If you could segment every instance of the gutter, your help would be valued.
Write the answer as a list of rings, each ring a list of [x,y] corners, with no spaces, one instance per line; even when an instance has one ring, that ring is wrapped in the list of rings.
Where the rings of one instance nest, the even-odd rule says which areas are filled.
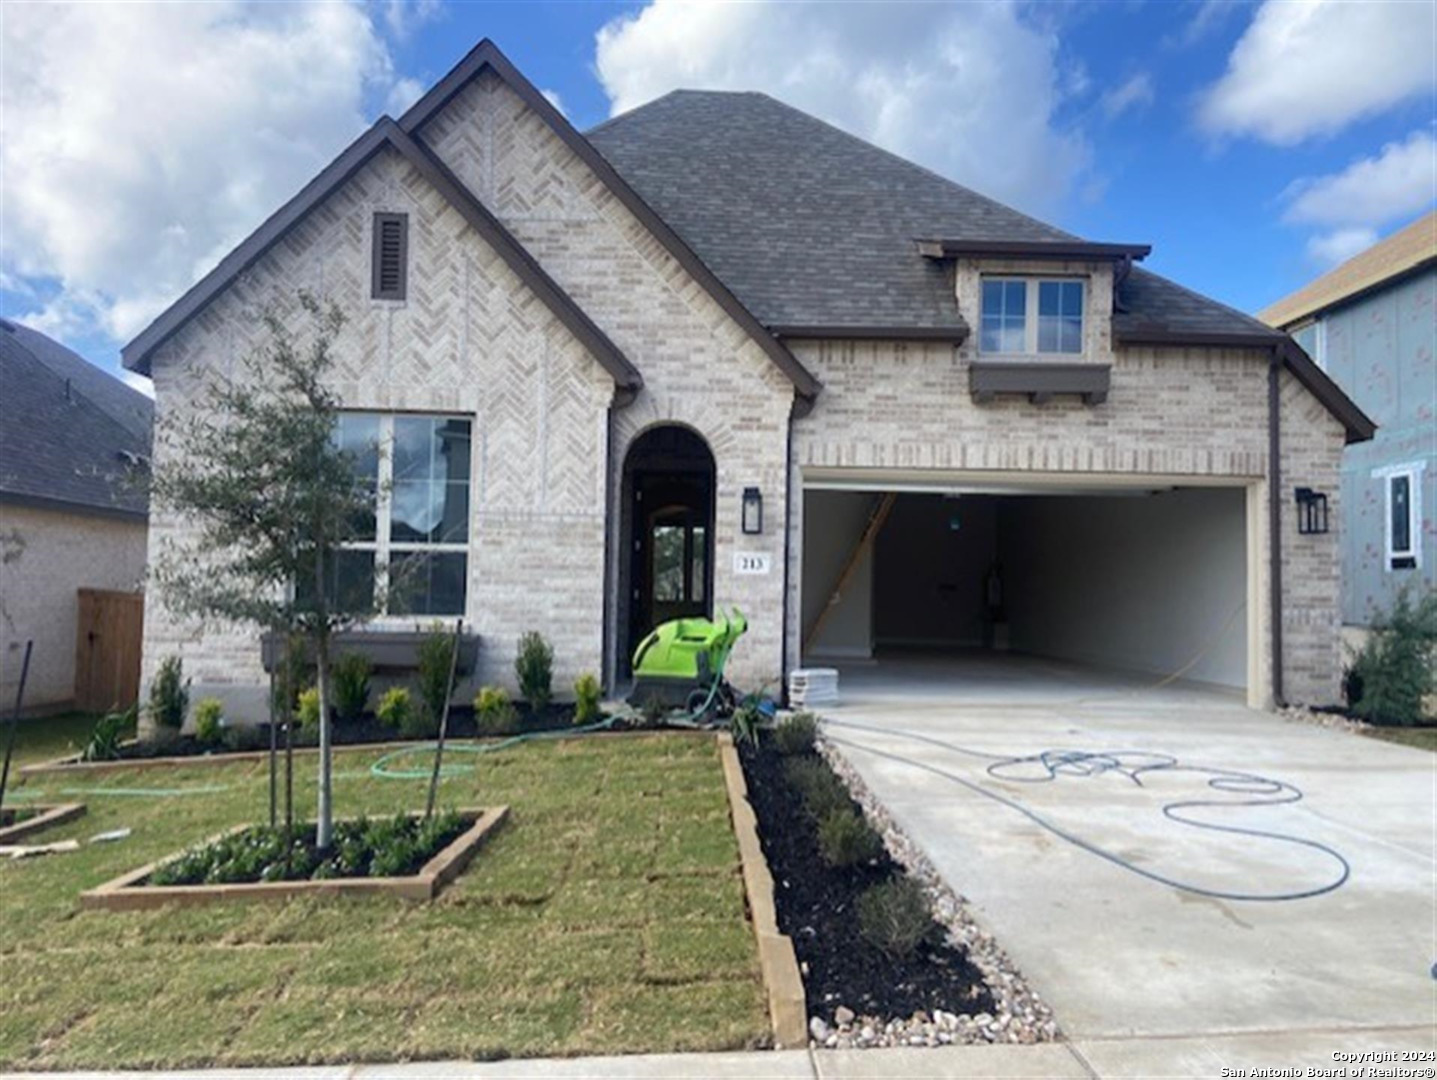
[[[1274,706],[1279,709],[1286,705],[1283,687],[1282,576],[1281,511],[1282,504],[1281,483],[1280,375],[1283,366],[1282,350],[1274,349],[1269,359],[1268,378],[1268,436],[1269,556],[1271,667],[1271,689]]]

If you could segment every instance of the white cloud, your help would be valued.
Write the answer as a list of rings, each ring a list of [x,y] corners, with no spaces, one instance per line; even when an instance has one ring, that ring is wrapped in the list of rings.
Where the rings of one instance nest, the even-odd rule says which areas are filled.
[[[1285,221],[1326,226],[1378,226],[1428,209],[1437,193],[1437,142],[1429,131],[1417,130],[1404,141],[1387,144],[1377,155],[1356,160],[1339,173],[1300,180],[1289,186],[1283,197],[1289,203],[1284,213]]]
[[[366,125],[362,102],[367,89],[383,93],[393,78],[389,56],[366,7],[337,0],[282,6],[225,1],[200,4],[10,4],[3,26],[5,134],[0,156],[6,182],[0,254],[7,275],[58,281],[62,296],[38,314],[42,326],[91,329],[121,340],[133,335],[314,174]]]
[[[554,108],[567,117],[567,111],[558,92],[551,89],[541,89],[541,94]]]
[[[425,88],[417,79],[405,77],[396,80],[390,90],[386,101],[385,112],[392,117],[399,117],[423,95]]]
[[[420,26],[437,18],[442,8],[441,0],[386,0],[384,7],[385,22],[394,36],[401,39],[408,37]]]
[[[1131,109],[1140,109],[1149,105],[1154,101],[1155,94],[1151,76],[1146,72],[1138,72],[1121,84],[1105,92],[1099,101],[1105,114],[1111,121]]]
[[[615,18],[597,34],[597,71],[616,115],[678,88],[760,90],[956,180],[1037,213],[1055,208],[1087,166],[1090,151],[1080,134],[1062,129],[1053,116],[1071,76],[1059,72],[1057,36],[1024,22],[1014,4],[799,4],[770,0],[736,3],[655,0],[636,14]]]
[[[1342,263],[1372,246],[1379,239],[1376,229],[1365,227],[1353,227],[1340,229],[1311,237],[1305,246],[1309,259],[1320,267],[1327,268]]]
[[[1218,135],[1248,135],[1279,145],[1291,145],[1311,136],[1334,133],[1358,118],[1371,115],[1432,90],[1437,84],[1437,71],[1434,67],[1434,27],[1432,3],[1381,0],[1348,3],[1343,0],[1266,0],[1231,53],[1225,75],[1202,96],[1198,117],[1205,130]]]

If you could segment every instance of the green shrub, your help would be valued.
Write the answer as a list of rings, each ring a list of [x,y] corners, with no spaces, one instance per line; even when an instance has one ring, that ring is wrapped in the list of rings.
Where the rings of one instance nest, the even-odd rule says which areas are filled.
[[[592,673],[587,672],[580,675],[574,684],[575,702],[574,723],[579,725],[595,723],[601,718],[601,688],[598,678]]]
[[[807,810],[815,821],[822,821],[835,811],[852,811],[852,801],[844,784],[821,758],[810,756],[789,758],[785,763],[785,771],[790,783],[800,792]]]
[[[84,761],[100,761],[117,760],[120,756],[120,744],[125,734],[136,721],[136,709],[134,707],[124,712],[110,712],[99,719],[82,754]]]
[[[763,715],[754,701],[746,700],[733,710],[729,722],[730,733],[736,743],[757,744],[759,731],[763,721]]]
[[[217,746],[222,742],[224,713],[223,703],[218,698],[210,697],[199,700],[194,709],[194,734],[197,741],[206,746]]]
[[[515,664],[515,671],[521,695],[533,711],[541,712],[552,698],[552,681],[553,649],[538,631],[530,631],[520,636]]]
[[[1424,699],[1437,692],[1437,590],[1428,590],[1414,601],[1409,590],[1402,589],[1391,610],[1374,623],[1372,633],[1354,660],[1345,680],[1354,713],[1376,724],[1413,725],[1424,720]]]
[[[296,713],[301,732],[312,735],[318,732],[320,724],[320,699],[318,687],[311,686],[301,691],[298,697]]]
[[[798,712],[787,717],[774,728],[774,744],[779,753],[788,756],[804,755],[813,751],[815,745],[818,729],[817,719],[812,712]]]
[[[353,723],[359,720],[367,709],[371,690],[371,666],[368,658],[356,653],[345,653],[334,662],[332,670],[332,685],[337,719],[345,723]]]
[[[825,862],[831,867],[849,867],[869,862],[877,857],[883,850],[882,840],[861,815],[852,809],[840,809],[831,811],[818,821],[817,832],[819,851]]]
[[[178,731],[182,726],[188,710],[190,681],[183,678],[183,665],[180,657],[172,655],[162,659],[150,686],[148,708],[151,719],[157,726]]]
[[[920,885],[911,878],[901,877],[871,887],[859,895],[857,906],[860,936],[871,945],[893,958],[899,959],[909,956],[932,931],[934,926],[926,897]]]
[[[640,709],[641,716],[646,724],[650,726],[656,726],[667,716],[669,709],[663,699],[657,692],[651,691],[644,699]]]
[[[392,729],[401,730],[409,724],[408,718],[413,710],[411,693],[406,687],[392,687],[383,694],[376,708],[376,717],[381,724]]]
[[[424,727],[433,733],[437,733],[450,690],[450,679],[455,641],[453,635],[445,631],[440,623],[435,623],[418,647],[418,683],[420,700],[425,716]]]
[[[480,689],[473,702],[477,729],[483,735],[504,735],[513,733],[518,728],[518,714],[506,690],[497,686],[485,686]]]
[[[225,748],[232,752],[252,751],[268,748],[268,736],[266,730],[259,727],[246,725],[230,725],[222,728],[221,741]]]

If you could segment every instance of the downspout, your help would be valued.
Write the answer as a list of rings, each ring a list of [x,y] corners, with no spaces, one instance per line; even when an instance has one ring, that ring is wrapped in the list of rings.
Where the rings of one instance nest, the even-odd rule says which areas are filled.
[[[611,594],[617,585],[612,576],[612,537],[615,526],[613,519],[613,498],[614,416],[616,401],[612,399],[606,411],[606,438],[604,476],[603,559],[601,650],[602,683],[611,693],[614,689],[616,665],[610,662],[611,632],[610,627],[613,602]]]
[[[1280,376],[1282,360],[1279,349],[1274,348],[1269,362],[1268,395],[1269,575],[1270,595],[1271,685],[1273,705],[1279,709],[1286,705],[1283,687],[1282,585],[1281,494]]]
[[[783,549],[781,659],[779,698],[782,705],[788,706],[788,686],[787,679],[789,660],[789,641],[790,585],[791,581],[790,562],[793,531],[792,514],[792,493],[793,467],[792,455],[794,415],[791,409],[786,426],[785,472],[785,532]]]

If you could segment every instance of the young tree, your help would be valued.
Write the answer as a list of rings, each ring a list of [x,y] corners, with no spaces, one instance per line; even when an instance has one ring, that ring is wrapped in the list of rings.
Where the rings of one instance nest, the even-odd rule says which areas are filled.
[[[320,708],[320,764],[317,816],[317,846],[328,847],[332,837],[330,644],[337,631],[373,613],[373,593],[338,606],[330,580],[338,545],[353,533],[354,523],[373,513],[376,492],[356,471],[354,457],[335,438],[341,403],[325,383],[334,363],[332,348],[345,319],[337,307],[300,291],[297,308],[311,325],[301,342],[274,309],[263,316],[269,339],[243,361],[236,375],[210,375],[197,407],[162,423],[158,434],[165,452],[152,480],[152,504],[196,526],[192,535],[162,551],[154,577],[171,609],[196,617],[252,623],[286,635],[299,634],[307,643],[316,666]]]

